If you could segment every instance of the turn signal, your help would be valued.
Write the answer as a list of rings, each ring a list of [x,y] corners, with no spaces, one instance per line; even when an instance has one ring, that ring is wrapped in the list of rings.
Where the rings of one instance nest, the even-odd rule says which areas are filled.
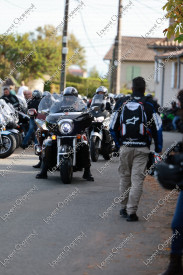
[[[52,140],[56,140],[57,139],[56,135],[52,135]]]

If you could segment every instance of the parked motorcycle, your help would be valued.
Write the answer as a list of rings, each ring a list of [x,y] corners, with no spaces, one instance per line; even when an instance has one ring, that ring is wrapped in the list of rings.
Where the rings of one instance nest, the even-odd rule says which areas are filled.
[[[162,122],[163,126],[163,131],[172,131],[173,129],[173,127],[172,122],[175,116],[174,111],[173,113],[172,109],[165,109],[163,113],[161,113]],[[182,133],[183,133],[183,121],[180,119],[177,123],[177,130]]]
[[[44,127],[48,129],[50,135],[43,141],[42,156],[50,169],[55,170],[59,169],[62,182],[66,184],[71,183],[73,175],[73,172],[80,171],[84,166],[81,160],[80,147],[89,142],[88,141],[86,133],[86,129],[92,121],[92,118],[89,112],[87,112],[86,106],[82,100],[77,97],[73,96],[66,96],[62,97],[52,105],[49,114],[46,118],[45,124],[43,123]]]
[[[5,158],[11,155],[14,151],[18,145],[18,137],[19,131],[15,129],[17,125],[18,120],[15,112],[14,108],[8,104],[2,99],[0,99],[0,158]]]
[[[111,136],[109,131],[110,115],[109,108],[106,108],[108,102],[105,101],[104,95],[100,94],[96,94],[93,99],[91,105],[91,109],[94,107],[99,107],[92,110],[92,114],[94,118],[94,120],[91,125],[89,129],[90,137],[90,144],[91,158],[93,162],[97,162],[99,157],[100,153],[106,161],[110,159],[112,155],[113,145],[113,140]]]

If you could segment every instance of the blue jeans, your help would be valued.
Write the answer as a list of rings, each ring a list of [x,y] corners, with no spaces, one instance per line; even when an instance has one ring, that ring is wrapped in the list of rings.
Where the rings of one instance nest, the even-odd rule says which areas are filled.
[[[171,252],[175,254],[182,255],[183,251],[183,191],[181,191],[179,195],[179,196],[175,212],[172,223],[172,227],[173,233],[177,234],[175,233],[178,231],[179,233],[172,241],[172,245],[171,250],[172,250]]]
[[[29,129],[23,141],[22,145],[28,145],[28,143],[33,134],[34,134],[37,127],[35,123],[34,118],[30,118],[29,125]],[[35,144],[37,144],[37,140],[35,136]]]
[[[172,119],[172,124],[175,131],[177,129],[177,125],[176,124],[179,119],[180,121],[180,117],[179,116],[175,116],[173,120]]]

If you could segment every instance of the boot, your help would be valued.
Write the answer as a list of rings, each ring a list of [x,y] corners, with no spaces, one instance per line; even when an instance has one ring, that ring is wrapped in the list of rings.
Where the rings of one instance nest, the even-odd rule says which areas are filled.
[[[83,176],[83,178],[87,180],[88,181],[94,181],[94,179],[91,173],[90,168],[85,168]]]
[[[127,218],[128,216],[126,209],[127,208],[124,208],[120,210],[120,214],[123,218]]]
[[[43,162],[42,168],[41,172],[36,175],[36,178],[39,179],[47,179],[47,174],[48,168],[46,164],[45,165],[44,160]]]
[[[37,179],[47,179],[47,174],[45,174],[41,172],[40,174],[39,172],[36,176]]]
[[[41,166],[41,159],[36,166],[35,164],[33,167],[34,168],[40,168]]]
[[[129,222],[134,222],[139,220],[138,215],[137,217],[136,213],[128,215],[126,220]]]
[[[180,255],[175,254],[171,254],[170,257],[170,262],[167,270],[163,273],[161,274],[164,275],[183,275],[182,262],[182,256]]]

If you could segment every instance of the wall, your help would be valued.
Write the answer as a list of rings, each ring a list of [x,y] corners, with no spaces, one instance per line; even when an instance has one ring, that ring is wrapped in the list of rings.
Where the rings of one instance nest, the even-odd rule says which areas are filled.
[[[183,65],[181,65],[180,74],[180,88],[171,88],[172,70],[172,62],[168,62],[165,66],[165,74],[164,85],[164,89],[163,106],[161,107],[165,106],[169,107],[171,102],[171,101],[175,100],[177,94],[180,89],[183,89]],[[155,83],[155,96],[158,100],[158,102],[161,106],[161,101],[162,83],[162,79],[163,71],[161,68],[160,73],[160,81],[159,83]]]

